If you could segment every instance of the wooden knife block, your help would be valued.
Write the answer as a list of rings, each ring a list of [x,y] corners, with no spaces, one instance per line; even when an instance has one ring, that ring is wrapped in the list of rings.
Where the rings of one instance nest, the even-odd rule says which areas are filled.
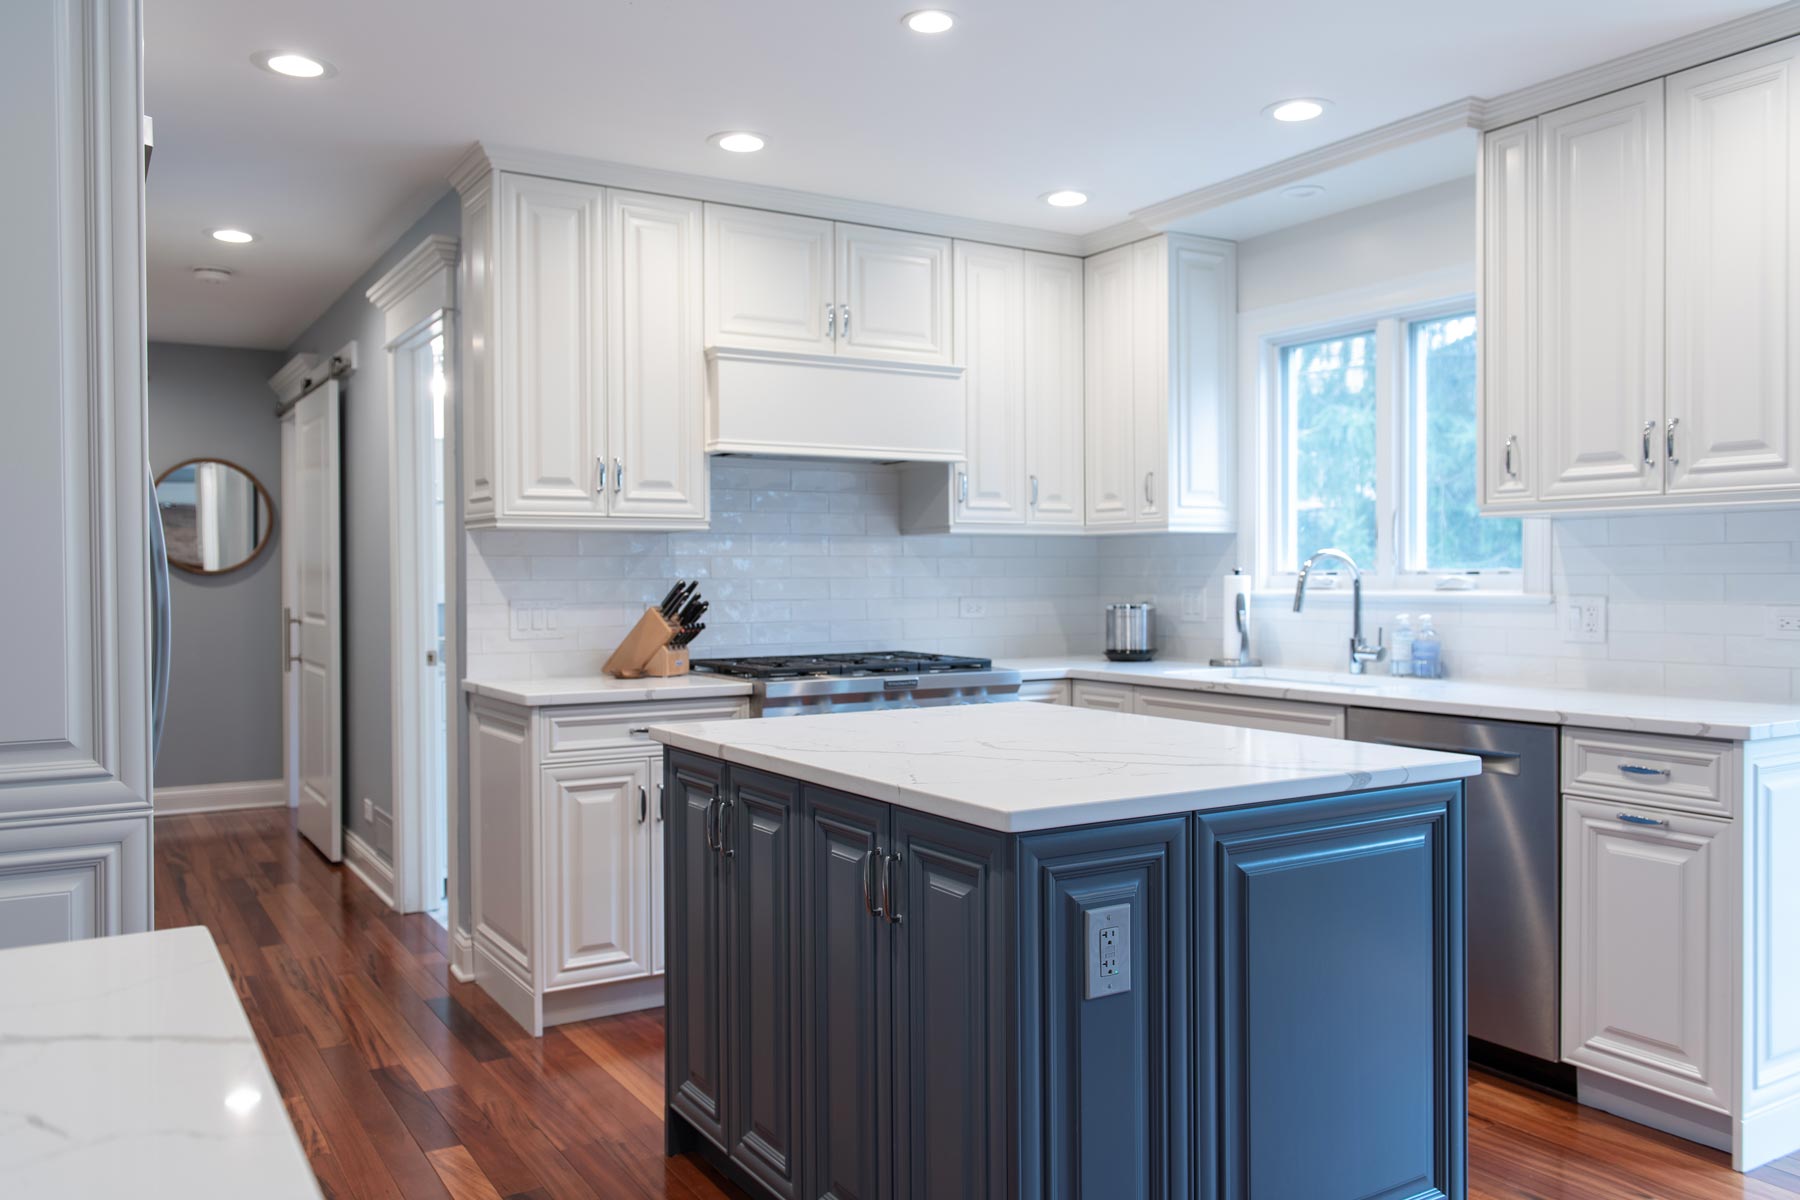
[[[604,672],[617,678],[670,677],[688,673],[690,668],[689,654],[685,648],[672,649],[667,644],[681,629],[670,622],[655,608],[648,608],[603,666]]]

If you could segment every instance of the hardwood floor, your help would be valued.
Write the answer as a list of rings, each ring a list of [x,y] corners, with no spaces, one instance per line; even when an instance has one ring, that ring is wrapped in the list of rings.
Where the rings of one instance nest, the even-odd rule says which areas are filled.
[[[156,827],[155,903],[158,927],[204,924],[213,932],[324,1190],[329,1197],[561,1198],[740,1197],[744,1194],[696,1159],[665,1159],[661,1126],[663,1025],[658,1011],[555,1027],[542,1039],[531,1039],[478,989],[450,979],[445,931],[426,915],[396,916],[349,872],[330,866],[296,836],[284,811],[161,818]],[[1471,1083],[1470,1200],[1793,1200],[1800,1195],[1800,1155],[1743,1177],[1730,1171],[1725,1155],[1478,1073]]]

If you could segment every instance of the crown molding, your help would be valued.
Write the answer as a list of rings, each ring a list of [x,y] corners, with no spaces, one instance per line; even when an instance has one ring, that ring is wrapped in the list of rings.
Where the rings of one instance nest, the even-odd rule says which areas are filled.
[[[312,374],[320,358],[316,353],[299,353],[292,357],[268,380],[268,384],[276,395],[278,403],[284,404],[298,398],[303,392],[305,379]]]
[[[1492,98],[1478,101],[1478,128],[1491,129],[1534,117],[1546,112],[1800,34],[1800,0],[1790,0],[1774,7]]]
[[[453,271],[459,256],[459,239],[435,233],[427,237],[391,269],[366,290],[367,299],[378,308],[385,310],[392,308],[409,293],[433,281],[436,277]]]
[[[510,146],[478,143],[466,153],[450,174],[450,184],[466,197],[488,173],[495,170],[713,202],[1067,255],[1082,255],[1084,238],[1078,235],[751,183],[629,165]]]

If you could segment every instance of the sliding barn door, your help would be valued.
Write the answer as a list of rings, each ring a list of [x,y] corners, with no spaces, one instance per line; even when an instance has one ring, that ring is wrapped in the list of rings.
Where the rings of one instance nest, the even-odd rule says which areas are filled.
[[[297,738],[289,769],[297,773],[298,822],[301,833],[334,863],[342,858],[343,790],[341,693],[341,611],[339,391],[336,381],[329,381],[303,398],[291,411],[294,473],[284,546],[292,561],[295,590],[290,652],[297,681]]]

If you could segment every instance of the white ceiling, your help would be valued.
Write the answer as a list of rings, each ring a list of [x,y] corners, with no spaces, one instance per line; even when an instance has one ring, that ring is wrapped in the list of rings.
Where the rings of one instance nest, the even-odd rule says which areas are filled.
[[[284,348],[442,193],[449,167],[476,140],[765,184],[1080,234],[1118,223],[1133,210],[1464,96],[1493,96],[1763,8],[1740,0],[1526,0],[1478,4],[1417,0],[1287,0],[1279,5],[1187,0],[954,0],[958,28],[932,39],[901,27],[908,0],[204,0],[146,0],[146,110],[156,119],[156,157],[149,179],[149,323],[153,339]],[[312,82],[279,78],[251,66],[251,54],[293,48],[333,62],[337,76]],[[1336,103],[1321,120],[1285,127],[1260,113],[1271,100],[1300,94]],[[764,132],[770,147],[756,156],[730,156],[708,145],[708,134],[738,127]],[[1058,187],[1082,188],[1093,198],[1082,209],[1052,210],[1037,197]],[[204,229],[241,224],[261,239],[246,248],[212,243]],[[233,269],[229,285],[201,286],[190,274],[200,264]]]

